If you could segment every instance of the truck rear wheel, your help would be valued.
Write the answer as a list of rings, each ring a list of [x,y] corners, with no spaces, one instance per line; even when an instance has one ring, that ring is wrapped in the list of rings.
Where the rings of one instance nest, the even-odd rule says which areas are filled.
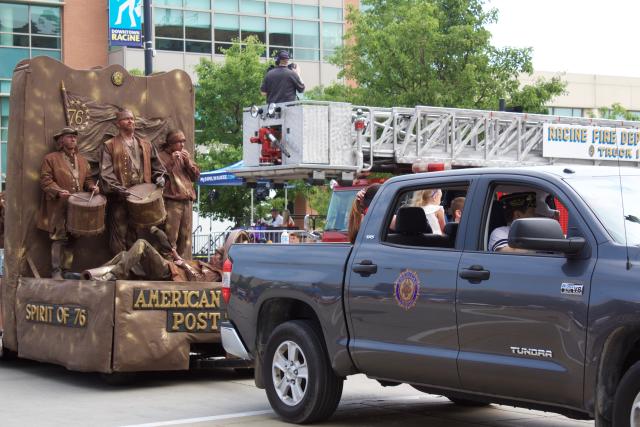
[[[343,386],[343,379],[336,376],[327,358],[320,334],[309,322],[296,320],[283,323],[275,329],[268,340],[263,365],[263,377],[268,399],[275,412],[288,422],[299,423],[308,423],[320,421],[329,418],[335,411],[340,400]]]
[[[614,401],[613,425],[617,427],[640,427],[640,362],[636,362],[624,375],[617,388]]]

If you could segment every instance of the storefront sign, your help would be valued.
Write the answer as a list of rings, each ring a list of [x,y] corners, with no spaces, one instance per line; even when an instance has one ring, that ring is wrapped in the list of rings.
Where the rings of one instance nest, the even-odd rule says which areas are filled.
[[[543,157],[550,157],[597,160],[640,161],[640,129],[619,128],[545,123],[543,127]]]
[[[119,46],[142,47],[143,43],[142,38],[142,4],[143,0],[109,0],[109,42],[110,46]]]
[[[134,289],[133,298],[133,310],[163,310],[167,312],[167,324],[166,331],[171,332],[179,332],[202,333],[218,332],[221,315],[221,308],[220,303],[221,291],[212,289],[196,290],[184,290]]]
[[[87,309],[79,306],[70,306],[53,304],[37,303],[30,303],[25,305],[25,317],[27,321],[65,327],[85,328],[88,318],[88,313]]]

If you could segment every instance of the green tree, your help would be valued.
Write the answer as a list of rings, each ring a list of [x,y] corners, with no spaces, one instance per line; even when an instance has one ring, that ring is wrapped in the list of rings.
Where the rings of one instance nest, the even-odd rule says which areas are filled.
[[[615,103],[610,107],[601,107],[598,109],[598,113],[597,117],[605,119],[618,120],[636,121],[640,120],[640,114],[632,112],[623,107],[620,103]],[[595,117],[597,116],[590,111],[589,116],[591,117]]]
[[[342,69],[339,75],[357,83],[356,88],[347,88],[335,85],[309,93],[309,97],[331,100],[347,100],[357,104],[380,106],[406,106],[425,105],[464,108],[496,109],[500,98],[505,98],[510,105],[523,105],[527,111],[541,112],[548,101],[565,90],[559,78],[548,82],[540,81],[522,88],[518,78],[521,74],[533,72],[530,48],[498,48],[491,45],[491,35],[486,26],[497,20],[497,11],[484,9],[484,0],[362,0],[369,8],[363,11],[352,8],[347,18],[349,29],[344,36],[345,44],[339,48],[331,61]]]
[[[259,87],[269,64],[261,62],[261,55],[265,48],[254,35],[243,41],[243,44],[235,43],[225,51],[224,62],[220,63],[204,59],[195,67],[198,78],[198,88],[196,92],[197,129],[203,130],[198,137],[200,142],[215,141],[240,147],[242,143],[242,117],[243,109],[254,104],[261,104],[265,102],[264,97],[260,94]]]
[[[260,61],[261,55],[265,48],[255,37],[249,37],[241,43],[235,42],[225,53],[224,62],[213,62],[204,58],[196,67],[198,86],[196,93],[196,128],[200,130],[196,137],[198,145],[209,147],[208,154],[196,156],[198,163],[203,171],[221,168],[236,162],[242,159],[242,119],[243,109],[250,105],[264,103],[264,97],[260,94],[259,87],[268,65]],[[213,200],[201,194],[201,212],[210,215],[215,219],[228,219],[239,224],[248,224],[250,216],[250,190],[245,187],[210,187],[208,194],[215,188],[217,197]]]

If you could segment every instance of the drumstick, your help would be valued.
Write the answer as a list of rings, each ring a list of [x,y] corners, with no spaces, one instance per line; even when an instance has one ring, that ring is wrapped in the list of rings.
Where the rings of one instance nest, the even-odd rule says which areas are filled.
[[[96,189],[95,187],[92,191],[91,195],[88,201],[90,203],[95,193]]]

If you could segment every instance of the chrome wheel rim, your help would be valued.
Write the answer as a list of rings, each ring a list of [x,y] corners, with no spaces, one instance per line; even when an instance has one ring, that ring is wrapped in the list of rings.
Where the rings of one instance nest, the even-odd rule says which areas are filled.
[[[288,406],[294,406],[300,403],[304,398],[308,385],[308,375],[307,360],[305,355],[301,348],[293,341],[284,341],[278,347],[274,355],[272,363],[272,379],[275,390],[280,400]]]
[[[630,427],[640,427],[640,393],[638,393],[635,398],[632,405],[631,404],[630,419]]]

